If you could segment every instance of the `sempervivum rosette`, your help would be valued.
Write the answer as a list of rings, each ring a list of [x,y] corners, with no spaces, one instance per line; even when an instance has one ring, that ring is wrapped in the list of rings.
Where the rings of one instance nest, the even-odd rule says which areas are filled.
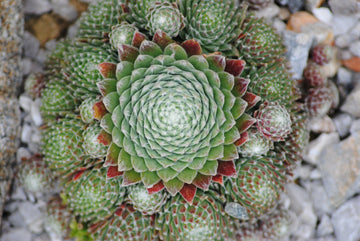
[[[238,77],[244,66],[243,60],[226,60],[222,55],[201,55],[201,47],[195,40],[184,41],[181,45],[174,43],[163,31],[157,31],[152,41],[134,36],[133,45],[120,44],[119,53],[120,63],[116,65],[111,63],[100,63],[99,68],[104,77],[115,76],[114,78],[107,78],[97,84],[104,98],[95,106],[105,106],[106,111],[100,112],[101,124],[112,142],[102,142],[109,145],[105,166],[117,166],[118,171],[123,173],[123,186],[141,182],[150,190],[155,192],[165,187],[170,194],[174,195],[179,192],[190,202],[195,194],[196,188],[207,190],[213,177],[225,175],[230,176],[234,174],[234,161],[238,156],[235,143],[255,120],[244,113],[248,103],[241,98],[245,93],[248,82]]]
[[[235,7],[235,0],[215,0],[211,1],[201,0],[187,0],[185,1],[180,1],[180,8],[185,18],[187,23],[182,34],[185,39],[196,39],[206,51],[210,52],[217,51],[228,51],[232,50],[231,42],[236,39],[240,32],[239,23],[241,16],[241,9]]]

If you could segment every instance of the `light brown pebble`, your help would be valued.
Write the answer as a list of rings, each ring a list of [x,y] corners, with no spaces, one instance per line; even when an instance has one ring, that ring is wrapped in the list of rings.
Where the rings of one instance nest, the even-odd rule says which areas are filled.
[[[287,30],[290,30],[298,33],[301,32],[303,26],[315,23],[319,21],[319,20],[309,13],[304,11],[300,11],[291,15],[288,21],[287,26]]]

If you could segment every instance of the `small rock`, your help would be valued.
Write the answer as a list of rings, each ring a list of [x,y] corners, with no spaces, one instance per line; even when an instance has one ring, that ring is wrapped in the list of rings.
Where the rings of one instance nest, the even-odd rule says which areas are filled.
[[[34,60],[39,50],[40,44],[38,40],[30,33],[27,31],[25,31],[24,34],[23,46],[24,50],[24,55]]]
[[[23,228],[14,228],[16,229],[11,229],[9,233],[5,233],[1,238],[2,241],[31,241],[31,234],[27,229]]]
[[[359,38],[360,36],[360,21],[358,21],[355,25],[350,31],[349,34],[355,37],[355,38]]]
[[[9,220],[12,226],[17,227],[26,227],[26,224],[23,217],[22,217],[18,211],[15,211],[17,212],[13,212],[9,217]]]
[[[350,132],[351,134],[355,134],[356,136],[356,132],[360,131],[360,119],[355,120],[353,121],[351,126],[350,128]]]
[[[337,241],[335,237],[332,235],[328,235],[326,236],[313,239],[306,240],[309,241]]]
[[[17,186],[14,191],[13,191],[11,195],[11,199],[16,200],[26,200],[26,196],[24,191],[22,187],[18,186]]]
[[[303,9],[305,2],[304,4],[304,0],[289,0],[288,2],[288,6],[289,10],[293,13],[298,12],[302,7]]]
[[[359,190],[360,182],[360,132],[356,132],[344,140],[339,143],[329,144],[326,149],[325,147],[319,156],[318,167],[322,174],[322,178],[325,189],[331,202],[334,206],[338,206],[351,196]]]
[[[78,16],[78,14],[76,10],[73,6],[69,4],[69,0],[57,0],[52,2],[53,6],[54,12],[55,13],[59,15],[67,21],[71,22],[75,20]]]
[[[289,0],[276,0],[276,4],[277,3],[282,6],[284,6],[288,4]]]
[[[328,215],[323,215],[321,218],[319,225],[318,225],[316,233],[318,237],[323,236],[329,235],[333,233],[334,231],[332,224]]]
[[[311,130],[312,131],[316,133],[330,133],[336,131],[336,127],[332,119],[327,115],[320,117],[312,118],[309,123],[309,127]]]
[[[290,13],[288,9],[284,7],[281,7],[279,11],[278,16],[280,20],[286,20],[290,17]]]
[[[50,40],[46,42],[45,47],[48,51],[51,51],[55,50],[56,47],[58,42],[54,39],[52,40]]]
[[[41,142],[42,137],[40,131],[38,129],[34,129],[36,130],[33,130],[33,132],[31,136],[31,142],[38,144],[42,143]]]
[[[286,184],[286,190],[291,201],[290,209],[294,211],[299,221],[299,225],[297,229],[293,235],[296,237],[303,238],[299,240],[305,240],[309,239],[313,235],[315,228],[317,219],[315,214],[313,208],[310,198],[307,192],[301,187],[293,183]]]
[[[31,98],[23,94],[19,97],[19,103],[21,108],[26,112],[30,112],[30,111],[32,100]]]
[[[360,116],[360,107],[359,109],[360,101],[360,87],[356,88],[347,96],[347,97],[344,103],[340,108],[343,111],[355,117],[359,118]]]
[[[360,72],[360,57],[353,56],[355,57],[352,57],[348,59],[342,61],[342,64],[349,69],[354,71],[356,72]]]
[[[349,48],[350,52],[356,56],[360,57],[360,40],[356,41],[350,44]]]
[[[356,38],[354,35],[348,33],[344,33],[346,34],[338,35],[335,40],[335,45],[341,48],[344,48],[349,46]],[[348,59],[346,58],[341,58],[344,59]],[[350,58],[352,55],[349,56],[349,57]],[[349,53],[351,53],[350,51]]]
[[[354,27],[356,22],[355,22],[353,17],[351,16],[338,15],[334,15],[332,19],[331,25],[335,36],[341,35],[346,33],[353,27]]]
[[[310,176],[309,176],[311,180],[321,179],[320,178],[322,177],[321,172],[317,169],[315,169],[311,171]]]
[[[30,125],[26,124],[22,127],[21,136],[21,141],[24,143],[29,143],[31,139],[32,131],[32,127]]]
[[[335,207],[331,204],[327,194],[323,185],[321,181],[313,181],[311,186],[310,187],[310,194],[315,212],[318,217],[320,217],[326,214],[331,214]]]
[[[23,75],[27,75],[31,73],[32,65],[32,60],[29,58],[23,58],[21,61],[21,68]]]
[[[324,1],[325,0],[306,0],[305,3],[305,9],[308,11],[312,12],[315,8],[319,8]]]
[[[341,67],[338,69],[337,76],[337,83],[343,85],[348,86],[352,84],[352,72],[351,72],[345,68]]]
[[[342,1],[336,0],[329,0],[328,2],[333,13],[340,15],[350,15],[356,13],[360,10],[360,2],[356,0],[340,0]]]
[[[284,31],[283,37],[284,39],[284,43],[287,48],[286,56],[290,62],[291,67],[292,67],[291,71],[293,72],[293,79],[299,79],[302,77],[303,71],[306,65],[310,48],[313,40],[311,36],[305,33],[297,33],[290,31]]]
[[[26,159],[30,158],[31,155],[27,148],[23,147],[20,147],[17,151],[17,163],[20,163],[22,159]]]
[[[299,167],[294,170],[294,179],[299,178],[304,179],[302,180],[306,180],[309,179],[312,167],[308,165],[300,165]]]
[[[245,207],[242,206],[238,203],[232,202],[230,202],[226,204],[225,208],[225,212],[229,215],[238,219],[240,219],[245,220],[249,218]]]
[[[262,17],[266,19],[271,19],[277,15],[279,14],[280,9],[276,4],[272,3],[266,7],[262,9],[255,11],[254,12],[257,17],[260,18]]]
[[[42,120],[40,110],[41,101],[40,99],[36,99],[31,106],[31,111],[30,113],[33,121],[36,126],[40,126],[42,124]]]
[[[327,45],[332,45],[332,44],[334,40],[334,36],[331,27],[322,22],[317,22],[315,23],[306,25],[302,25],[301,32],[309,34],[313,39],[312,47],[314,47],[320,43],[329,44]]]
[[[334,123],[336,127],[338,134],[339,132],[340,137],[344,137],[348,134],[352,123],[352,119],[351,115],[345,113],[341,113],[333,118]]]
[[[322,7],[320,8],[314,8],[312,11],[313,15],[322,22],[328,25],[330,25],[332,21],[333,15],[329,9],[329,8]]]
[[[44,64],[48,57],[49,53],[47,50],[41,49],[40,49],[37,55],[35,60],[41,64]]]
[[[356,241],[360,240],[360,196],[358,196],[348,201],[339,207],[333,214],[331,218],[332,223],[334,228],[336,237],[338,241]]]
[[[277,18],[276,18],[272,21],[272,25],[277,31],[277,32],[281,34],[285,30],[286,26],[286,24],[281,20]]]
[[[338,143],[340,142],[339,135],[335,132],[327,134],[325,133],[322,134],[314,140],[312,140],[309,144],[307,148],[304,156],[304,160],[312,164],[317,165],[318,160],[321,153],[324,148],[331,144]]]
[[[293,14],[290,17],[287,24],[287,29],[295,32],[300,33],[303,26],[306,25],[310,25],[320,21],[319,20],[309,13],[304,11],[300,11]]]
[[[51,6],[50,2],[47,0],[25,0],[24,3],[24,13],[29,14],[41,15],[42,14],[48,12],[52,9]]]
[[[19,205],[19,212],[23,218],[30,231],[31,231],[37,234],[41,233],[43,230],[43,223],[44,219],[43,218],[44,214],[40,211],[38,207],[34,205],[29,202],[24,202]]]
[[[60,19],[53,14],[44,14],[39,18],[35,19],[31,19],[28,23],[31,29],[31,32],[33,32],[35,36],[39,41],[40,42],[40,46],[43,47],[47,41],[58,38],[61,36],[61,32],[65,29],[66,25],[66,23],[62,22],[61,19]]]

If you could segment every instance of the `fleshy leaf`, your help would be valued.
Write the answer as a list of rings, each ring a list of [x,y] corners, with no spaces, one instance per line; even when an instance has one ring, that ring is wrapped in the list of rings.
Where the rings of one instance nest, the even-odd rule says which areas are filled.
[[[236,77],[239,76],[242,72],[245,66],[246,62],[243,60],[237,59],[239,60],[232,59],[228,59],[227,61],[226,59],[226,64],[225,71],[231,74]]]
[[[183,187],[180,191],[181,196],[191,205],[194,198],[196,193],[196,189],[197,189],[195,185],[185,183]]]
[[[187,53],[187,54],[189,57],[195,55],[200,55],[202,54],[202,50],[200,45],[195,39],[192,39],[184,41],[181,45],[183,47]]]
[[[131,185],[137,183],[141,181],[141,177],[139,173],[138,173],[133,170],[128,170],[130,171],[125,171],[123,175],[123,180],[122,185],[125,186]]]
[[[173,196],[181,190],[184,184],[183,182],[176,178],[173,179],[169,181],[164,183],[165,187],[169,193]]]
[[[219,159],[218,164],[218,168],[217,173],[224,176],[235,176],[236,174],[236,170],[235,165],[233,161],[220,161]]]
[[[98,64],[98,69],[103,77],[106,78],[113,78],[115,77],[116,65],[117,64],[106,62]]]
[[[211,182],[212,178],[212,176],[207,176],[200,173],[198,173],[198,174],[195,179],[194,178],[193,184],[197,187],[204,190],[208,190],[208,188]]]
[[[118,171],[118,167],[116,166],[110,166],[107,171],[107,176],[108,178],[112,178],[117,177],[123,175],[123,172]]]
[[[159,182],[153,186],[149,188],[146,189],[148,190],[149,194],[153,194],[158,192],[164,189],[164,187],[165,187],[163,182],[161,181]]]

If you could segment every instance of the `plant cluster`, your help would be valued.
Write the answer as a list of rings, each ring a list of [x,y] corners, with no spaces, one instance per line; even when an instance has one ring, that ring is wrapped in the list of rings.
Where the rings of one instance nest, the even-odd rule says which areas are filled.
[[[72,223],[73,235],[87,239],[91,236],[94,240],[248,240],[254,236],[277,239],[283,234],[287,224],[285,211],[275,211],[282,190],[297,162],[301,160],[302,152],[308,140],[307,110],[299,100],[300,94],[282,55],[285,51],[280,38],[266,22],[247,12],[246,5],[239,6],[235,0],[156,0],[102,0],[81,17],[79,31],[75,39],[62,41],[48,59],[45,86],[41,93],[42,103],[41,110],[44,121],[42,151],[43,159],[55,178],[63,182],[62,203],[55,199],[50,206],[50,216],[62,216],[53,208],[66,206],[66,220],[70,220],[68,213],[73,214]],[[56,227],[67,229],[62,218],[54,217],[52,222],[60,220]]]

